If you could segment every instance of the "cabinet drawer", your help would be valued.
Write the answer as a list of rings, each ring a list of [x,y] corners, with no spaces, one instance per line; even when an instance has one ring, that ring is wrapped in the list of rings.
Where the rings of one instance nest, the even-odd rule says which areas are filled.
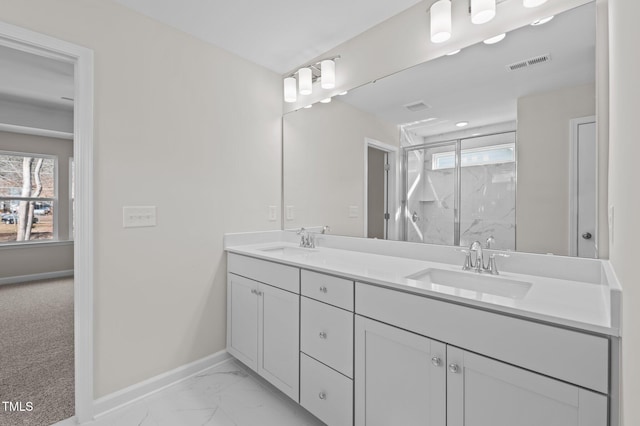
[[[248,278],[280,288],[292,292],[299,294],[300,290],[299,281],[299,269],[297,268],[232,253],[228,253],[227,264],[228,272]]]
[[[351,311],[353,311],[354,305],[354,285],[353,281],[311,271],[301,270],[301,294],[308,297]]]
[[[301,297],[301,337],[300,350],[349,377],[353,378],[353,313],[310,299]]]
[[[356,313],[380,321],[481,354],[603,393],[608,393],[609,340],[601,337],[473,308],[445,302],[421,296],[361,283],[356,283]]]
[[[302,353],[301,356],[300,404],[306,409],[329,426],[344,426],[353,425],[353,382],[348,378]]]

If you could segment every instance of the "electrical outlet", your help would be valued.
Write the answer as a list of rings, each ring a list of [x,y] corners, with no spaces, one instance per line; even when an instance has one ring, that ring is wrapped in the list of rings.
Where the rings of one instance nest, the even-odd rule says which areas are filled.
[[[271,221],[276,221],[277,219],[277,207],[272,205],[270,206],[269,207],[268,220]]]
[[[287,206],[286,207],[286,220],[288,220],[290,221],[295,219],[294,205],[289,205]]]
[[[348,213],[348,217],[351,218],[358,218],[359,214],[359,210],[358,206],[349,206]]]
[[[123,206],[123,228],[140,227],[149,227],[156,226],[156,206]]]

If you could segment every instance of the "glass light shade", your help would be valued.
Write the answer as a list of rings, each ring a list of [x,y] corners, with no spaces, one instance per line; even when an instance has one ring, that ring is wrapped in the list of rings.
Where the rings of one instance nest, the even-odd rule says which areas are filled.
[[[506,33],[503,33],[485,40],[482,42],[488,45],[495,44],[501,41],[506,37]]]
[[[471,19],[473,24],[483,24],[489,21],[495,17],[496,11],[496,0],[471,0]]]
[[[539,6],[545,3],[546,3],[547,0],[523,0],[523,6],[529,8],[531,8]]]
[[[332,99],[331,97],[327,98],[326,98],[320,101],[322,103],[327,104],[325,103],[330,103]]]
[[[332,60],[322,60],[321,63],[321,87],[324,89],[331,89],[335,88],[336,75],[335,72],[335,62]]]
[[[450,0],[439,0],[432,5],[430,9],[430,38],[433,43],[440,43],[450,39],[452,30],[451,5]]]
[[[298,77],[299,93],[302,95],[310,95],[312,92],[312,72],[310,68],[301,68],[298,72]]]
[[[291,103],[296,102],[297,98],[297,94],[296,79],[293,77],[289,77],[284,79],[284,102]]]

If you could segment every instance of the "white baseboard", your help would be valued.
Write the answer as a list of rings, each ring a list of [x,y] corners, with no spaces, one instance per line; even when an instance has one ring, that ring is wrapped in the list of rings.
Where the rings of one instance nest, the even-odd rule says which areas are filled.
[[[100,398],[94,401],[94,414],[96,418],[135,402],[161,390],[198,374],[207,369],[217,365],[232,358],[225,349],[209,356],[177,368]]]
[[[34,281],[49,279],[61,278],[70,277],[74,275],[74,269],[70,270],[65,270],[52,272],[32,274],[28,275],[16,276],[12,277],[0,278],[0,285],[13,284]]]

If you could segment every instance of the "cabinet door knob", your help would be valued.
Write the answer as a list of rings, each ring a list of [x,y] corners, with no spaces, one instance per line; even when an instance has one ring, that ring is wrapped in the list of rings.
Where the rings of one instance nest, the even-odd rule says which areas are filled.
[[[459,366],[457,364],[453,363],[450,363],[448,367],[450,372],[453,373],[458,373],[459,371]]]
[[[257,290],[255,289],[251,289],[251,293],[257,295]]]
[[[327,333],[325,332],[321,332],[320,331],[319,336],[322,339],[326,339],[327,337]]]
[[[325,392],[320,392],[318,396],[320,400],[326,400],[327,395],[326,394]]]
[[[321,292],[326,294],[328,290],[327,289],[325,286],[322,286],[319,288],[320,292]]]
[[[431,359],[433,365],[437,367],[439,367],[441,364],[441,359],[439,357],[435,356]]]

